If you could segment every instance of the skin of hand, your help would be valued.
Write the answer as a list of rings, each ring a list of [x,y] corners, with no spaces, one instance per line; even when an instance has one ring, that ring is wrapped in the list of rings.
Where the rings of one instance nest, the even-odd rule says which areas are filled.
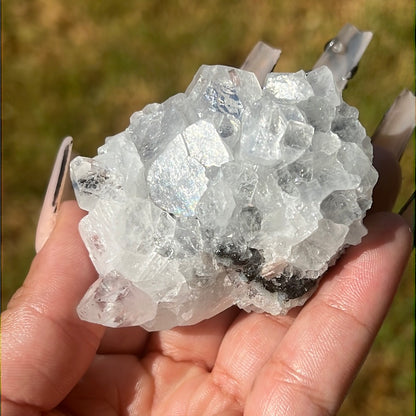
[[[412,237],[409,228],[399,216],[381,211],[390,209],[398,188],[400,171],[396,162],[382,152],[381,174],[375,193],[374,208],[365,221],[369,232],[360,245],[349,248],[341,259],[326,274],[314,296],[301,308],[294,309],[287,316],[248,313],[232,308],[197,325],[150,333],[138,327],[111,329],[79,320],[75,308],[89,286],[97,277],[78,232],[78,223],[85,213],[72,201],[63,203],[56,227],[46,244],[35,258],[23,286],[14,295],[2,317],[2,414],[6,416],[23,415],[199,415],[328,415],[336,413],[371,346],[390,305],[410,254]]]

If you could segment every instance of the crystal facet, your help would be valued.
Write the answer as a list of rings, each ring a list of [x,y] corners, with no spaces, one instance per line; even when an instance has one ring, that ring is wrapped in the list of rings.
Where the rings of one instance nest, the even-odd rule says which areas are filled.
[[[177,94],[161,104],[151,104],[132,115],[130,126],[123,132],[107,139],[94,158],[77,157],[71,164],[71,175],[79,206],[90,213],[80,222],[80,232],[99,275],[80,303],[78,313],[82,319],[110,326],[140,325],[149,330],[158,330],[180,325],[190,325],[212,316],[234,304],[245,310],[281,314],[304,303],[313,292],[321,275],[332,265],[348,245],[358,244],[366,232],[362,220],[371,203],[371,194],[378,176],[372,165],[372,148],[364,129],[358,120],[358,111],[344,102],[328,68],[320,67],[307,73],[302,71],[292,74],[269,73],[262,89],[253,73],[224,66],[202,66],[184,94]]]

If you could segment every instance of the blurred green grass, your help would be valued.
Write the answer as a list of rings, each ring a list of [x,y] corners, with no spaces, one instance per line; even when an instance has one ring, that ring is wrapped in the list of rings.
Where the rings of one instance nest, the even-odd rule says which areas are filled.
[[[3,308],[24,279],[34,255],[33,243],[37,218],[54,158],[61,139],[68,134],[75,138],[75,152],[92,157],[104,138],[125,129],[131,114],[151,102],[161,102],[173,94],[184,90],[201,64],[223,64],[240,66],[257,40],[263,40],[284,50],[276,70],[284,72],[310,68],[321,52],[324,44],[347,22],[374,33],[374,38],[360,65],[359,71],[344,95],[346,101],[360,109],[360,120],[370,134],[402,88],[414,89],[414,5],[408,0],[382,2],[378,0],[310,1],[222,1],[194,2],[182,0],[102,1],[98,0],[66,2],[62,0],[16,0],[2,3],[3,45],[3,138],[2,149],[3,153],[2,302]],[[393,305],[374,346],[341,411],[340,415],[412,415],[414,407],[414,320],[414,257],[410,262]],[[404,179],[396,208],[402,205],[414,187],[414,136],[413,145],[409,146],[402,160]]]

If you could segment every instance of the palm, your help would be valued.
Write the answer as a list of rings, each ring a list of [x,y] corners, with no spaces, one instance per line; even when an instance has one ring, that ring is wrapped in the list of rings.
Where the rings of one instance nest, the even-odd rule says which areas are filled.
[[[139,408],[145,414],[165,415],[170,414],[193,414],[197,415],[210,414],[241,414],[246,403],[254,402],[257,407],[262,398],[262,388],[253,390],[253,383],[276,354],[278,347],[294,320],[294,315],[279,318],[256,314],[248,314],[231,309],[218,316],[194,326],[158,332],[150,335],[136,328],[107,331],[97,356],[83,380],[62,404],[75,414],[101,415],[106,407],[110,409],[121,409],[128,414],[137,414]]]
[[[213,406],[217,406],[217,412],[227,409],[242,409],[243,398],[234,396],[232,376],[229,371],[241,371],[241,367],[233,369],[229,359],[233,353],[230,342],[245,320],[245,327],[254,316],[244,316],[233,309],[192,327],[181,328],[150,334],[136,328],[107,331],[96,357],[83,381],[73,390],[64,403],[72,411],[81,409],[87,415],[102,414],[103,406],[113,409],[124,409],[127,414],[137,414],[138,408],[145,414],[188,414],[203,415],[208,406],[210,414],[215,414]],[[114,341],[122,337],[124,343]],[[231,324],[233,329],[227,330]]]

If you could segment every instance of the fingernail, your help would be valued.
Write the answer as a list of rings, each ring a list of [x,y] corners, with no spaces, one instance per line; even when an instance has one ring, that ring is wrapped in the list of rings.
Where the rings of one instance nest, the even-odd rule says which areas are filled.
[[[372,137],[372,143],[386,149],[393,153],[397,161],[399,161],[409,141],[416,124],[416,97],[408,90],[403,90],[389,109],[376,129]]]
[[[372,32],[358,30],[356,27],[350,24],[346,24],[338,33],[335,38],[329,41],[326,45],[323,53],[314,65],[314,69],[325,65],[330,69],[333,74],[335,82],[339,90],[343,90],[356,71],[358,64],[370,42],[372,38]]]
[[[46,192],[37,227],[35,241],[35,248],[36,252],[39,252],[48,239],[55,226],[60,204],[64,190],[68,172],[73,142],[72,137],[66,137],[62,142],[58,151]]]
[[[245,61],[241,67],[241,69],[252,72],[255,74],[260,84],[263,85],[265,78],[274,68],[279,58],[281,53],[281,49],[276,49],[270,46],[263,42],[258,42],[248,55]]]

